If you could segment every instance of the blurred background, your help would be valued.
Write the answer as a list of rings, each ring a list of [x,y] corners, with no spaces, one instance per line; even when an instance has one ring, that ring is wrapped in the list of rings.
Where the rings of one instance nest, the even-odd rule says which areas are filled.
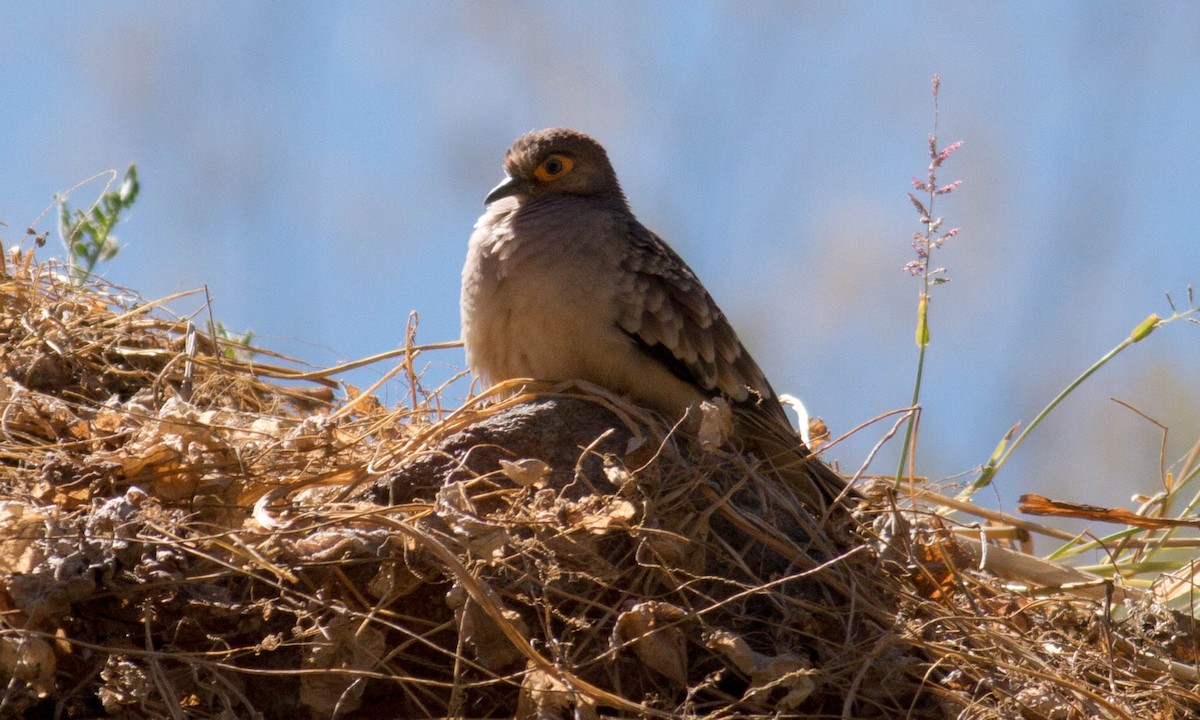
[[[1041,3],[542,2],[168,3],[148,1],[62,4],[11,1],[0,6],[0,228],[5,247],[16,243],[58,193],[103,170],[139,165],[143,193],[116,233],[124,250],[101,270],[110,280],[152,298],[207,285],[216,317],[233,331],[254,330],[256,343],[325,366],[399,347],[410,310],[420,314],[419,342],[457,339],[459,274],[468,236],[512,139],[530,129],[568,124],[605,143],[636,213],[675,246],[709,287],[779,391],[797,395],[838,434],[910,401],[917,354],[913,339],[919,282],[902,271],[919,218],[906,197],[912,176],[924,177],[933,116],[930,79],[942,75],[940,140],[965,142],[939,175],[964,184],[935,207],[961,233],[934,255],[953,282],[934,289],[917,468],[937,481],[963,482],[1014,422],[1030,420],[1055,394],[1152,312],[1169,315],[1164,291],[1186,306],[1186,288],[1200,277],[1200,3]],[[1034,491],[1070,500],[1127,505],[1133,493],[1159,490],[1161,429],[1110,399],[1119,397],[1168,426],[1167,467],[1200,436],[1200,327],[1181,322],[1161,329],[1094,376],[1046,421],[978,501],[1011,510],[1019,493]],[[870,426],[829,453],[848,471],[858,468],[891,421]],[[459,349],[426,356],[431,387],[464,365]],[[898,440],[891,441],[871,470],[894,473]],[[37,227],[52,232],[42,257],[61,252],[52,211]],[[104,190],[95,182],[72,194],[72,205],[87,206]],[[389,368],[384,364],[345,377],[364,388]],[[177,313],[194,312],[203,302],[194,296],[173,306]],[[391,384],[380,399],[403,403],[404,388]],[[456,406],[468,389],[459,384],[446,400]]]

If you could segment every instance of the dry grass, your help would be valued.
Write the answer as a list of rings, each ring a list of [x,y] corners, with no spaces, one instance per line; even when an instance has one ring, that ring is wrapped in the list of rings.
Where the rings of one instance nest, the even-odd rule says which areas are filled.
[[[364,393],[349,404],[335,399],[329,372],[307,373],[290,361],[214,338],[156,304],[102,283],[74,288],[55,265],[10,252],[0,281],[0,666],[9,679],[0,702],[0,717],[288,717],[758,717],[1185,718],[1200,714],[1195,631],[1188,617],[1165,610],[1138,593],[961,536],[930,510],[943,501],[931,496],[900,509],[884,493],[850,512],[817,519],[784,487],[739,453],[698,451],[619,398],[595,399],[616,412],[614,423],[643,442],[633,454],[606,453],[599,473],[576,471],[568,484],[551,483],[535,462],[495,469],[410,492],[395,506],[369,502],[371,483],[404,484],[411,460],[439,452],[439,442],[530,399],[524,395],[487,407],[475,403],[437,421],[436,394],[413,393],[410,406],[388,409]],[[414,345],[400,366],[412,379]]]

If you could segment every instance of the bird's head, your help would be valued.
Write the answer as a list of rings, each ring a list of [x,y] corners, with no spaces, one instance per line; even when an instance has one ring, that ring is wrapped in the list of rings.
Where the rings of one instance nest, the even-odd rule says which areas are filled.
[[[589,136],[568,128],[551,128],[528,133],[517,139],[506,153],[504,166],[507,177],[486,196],[485,205],[507,197],[515,197],[524,200],[555,194],[614,198],[623,202],[624,198],[612,166],[603,147]]]

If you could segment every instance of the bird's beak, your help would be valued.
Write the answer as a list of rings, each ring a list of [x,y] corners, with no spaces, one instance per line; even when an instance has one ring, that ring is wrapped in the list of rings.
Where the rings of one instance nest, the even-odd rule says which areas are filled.
[[[522,191],[523,185],[520,181],[510,176],[508,176],[499,184],[489,192],[485,199],[485,205],[489,205],[494,202],[503,198],[511,196]]]

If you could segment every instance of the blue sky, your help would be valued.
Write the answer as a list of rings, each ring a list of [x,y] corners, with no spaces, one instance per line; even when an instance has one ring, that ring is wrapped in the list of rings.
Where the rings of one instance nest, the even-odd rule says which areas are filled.
[[[143,194],[118,234],[126,249],[104,269],[110,279],[152,298],[207,284],[219,319],[234,330],[253,329],[260,343],[325,366],[401,345],[408,312],[419,312],[423,342],[456,339],[459,272],[467,238],[511,139],[532,128],[566,124],[591,133],[607,146],[635,212],[671,242],[701,276],[779,390],[799,395],[838,432],[908,402],[917,354],[912,338],[918,283],[902,272],[918,224],[906,197],[911,176],[923,174],[932,115],[930,77],[942,75],[941,139],[965,141],[941,176],[964,184],[938,208],[963,233],[938,253],[953,282],[935,290],[918,469],[940,479],[983,462],[1008,426],[1033,416],[1054,394],[1151,312],[1167,313],[1164,291],[1184,302],[1185,287],[1200,278],[1200,5],[1188,3],[551,3],[146,3],[0,4],[0,239],[12,244],[58,193],[102,170],[139,163]],[[1100,373],[1062,407],[1005,470],[983,502],[1008,508],[1027,490],[1113,505],[1157,488],[1159,430],[1107,398],[1120,397],[1170,426],[1168,463],[1200,436],[1200,328],[1181,324],[1163,329]],[[886,428],[877,425],[834,452],[845,468],[855,468]],[[437,355],[431,378],[463,364],[460,351]],[[361,387],[388,368],[382,366],[347,377]],[[75,196],[82,205],[101,190],[92,185]]]

